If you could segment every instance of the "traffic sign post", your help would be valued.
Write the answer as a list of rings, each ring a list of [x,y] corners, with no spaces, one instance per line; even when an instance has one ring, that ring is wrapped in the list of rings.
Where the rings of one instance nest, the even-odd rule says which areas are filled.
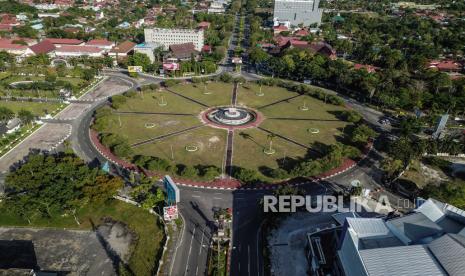
[[[178,218],[178,210],[177,205],[172,205],[174,206],[168,206],[163,208],[163,217],[165,221],[170,221]]]

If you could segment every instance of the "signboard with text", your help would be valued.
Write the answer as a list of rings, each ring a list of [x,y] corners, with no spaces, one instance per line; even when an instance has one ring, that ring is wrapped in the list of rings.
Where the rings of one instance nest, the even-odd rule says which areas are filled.
[[[163,217],[165,221],[170,221],[178,218],[178,209],[176,205],[172,205],[174,206],[168,206],[163,208]]]
[[[143,71],[143,70],[142,66],[128,66],[128,72],[131,73],[142,73]]]

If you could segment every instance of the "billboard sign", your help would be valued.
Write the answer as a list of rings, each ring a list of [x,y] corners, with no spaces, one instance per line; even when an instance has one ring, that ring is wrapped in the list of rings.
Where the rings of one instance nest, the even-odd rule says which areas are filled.
[[[172,71],[179,70],[180,68],[179,63],[175,63],[174,62],[170,63],[164,63],[163,66],[163,70],[168,71]]]
[[[128,72],[131,73],[142,73],[143,71],[143,70],[142,66],[128,66]]]
[[[178,218],[178,209],[176,205],[172,205],[174,206],[168,206],[163,208],[163,216],[165,221],[170,221]]]
[[[169,175],[167,175],[163,178],[163,182],[166,193],[167,193],[166,202],[167,205],[174,205],[180,201],[180,191],[179,189]]]

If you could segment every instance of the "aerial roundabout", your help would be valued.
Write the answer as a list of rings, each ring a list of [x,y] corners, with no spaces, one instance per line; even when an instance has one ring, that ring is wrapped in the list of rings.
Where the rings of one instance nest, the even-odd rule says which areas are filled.
[[[269,86],[257,83],[229,83],[210,81],[202,84],[186,82],[158,89],[127,93],[120,97],[118,105],[110,104],[97,110],[92,128],[97,131],[101,142],[117,156],[147,170],[162,174],[172,174],[180,178],[208,181],[220,178],[237,178],[237,172],[242,173],[254,174],[257,180],[265,182],[276,182],[286,178],[285,172],[290,172],[300,162],[321,158],[325,149],[344,139],[344,132],[352,124],[341,119],[339,114],[347,110],[343,105],[326,102],[308,93],[299,93],[280,86]],[[278,170],[282,176],[271,173]]]

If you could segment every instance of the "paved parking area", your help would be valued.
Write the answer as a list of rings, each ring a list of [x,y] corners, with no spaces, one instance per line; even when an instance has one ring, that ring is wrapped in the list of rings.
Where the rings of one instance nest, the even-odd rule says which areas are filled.
[[[70,275],[116,275],[111,259],[108,257],[107,252],[104,247],[105,242],[101,242],[95,232],[89,231],[64,230],[54,229],[16,228],[0,228],[0,240],[14,242],[14,240],[19,241],[32,241],[38,266],[43,270],[60,271],[70,271]]]
[[[93,100],[111,96],[117,94],[119,94],[127,90],[131,87],[131,83],[122,79],[115,77],[109,77],[109,78],[101,83],[92,91],[81,97],[80,100]]]
[[[7,172],[11,165],[21,160],[29,153],[31,149],[45,150],[49,150],[53,149],[59,145],[65,139],[71,134],[71,125],[67,124],[45,124],[38,130],[34,133],[28,137],[21,143],[17,145],[14,149],[5,155],[0,158],[0,172]]]

